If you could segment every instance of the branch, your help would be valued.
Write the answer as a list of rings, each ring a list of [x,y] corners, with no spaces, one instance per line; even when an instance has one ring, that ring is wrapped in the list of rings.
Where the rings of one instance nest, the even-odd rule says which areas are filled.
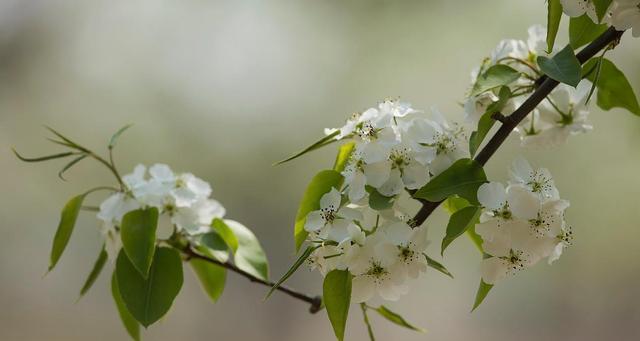
[[[234,264],[227,262],[222,262],[199,254],[195,252],[188,246],[180,250],[187,256],[188,260],[192,258],[198,259],[223,267],[240,275],[252,282],[264,285],[268,287],[273,287],[276,283],[264,280],[253,275],[239,268]],[[280,285],[275,289],[290,296],[308,303],[310,304],[309,312],[314,314],[322,309],[322,296],[317,296],[313,297],[295,290],[286,286]]]
[[[480,164],[484,166],[506,139],[522,120],[544,100],[559,83],[554,80],[544,75],[535,81],[536,89],[530,97],[515,111],[504,119],[500,128],[487,143],[474,159]],[[598,52],[612,44],[617,44],[621,37],[624,31],[618,31],[611,27],[598,37],[576,55],[580,63],[583,64],[590,59],[595,56]],[[425,200],[421,200],[423,205],[414,217],[414,221],[419,225],[423,224],[424,222],[440,204],[442,202],[430,202]]]

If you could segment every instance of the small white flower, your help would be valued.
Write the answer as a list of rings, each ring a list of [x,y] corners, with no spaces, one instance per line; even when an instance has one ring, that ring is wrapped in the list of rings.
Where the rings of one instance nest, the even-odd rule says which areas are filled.
[[[391,169],[390,161],[386,160],[369,164],[365,163],[360,152],[356,150],[353,153],[345,169],[342,174],[345,178],[345,183],[348,187],[348,195],[350,202],[357,203],[366,196],[366,191],[365,186],[368,185],[377,188],[383,185],[389,177]]]
[[[383,229],[383,233],[385,233],[388,240],[392,242],[397,248],[396,253],[396,261],[400,263],[404,273],[410,278],[414,279],[418,277],[420,273],[425,272],[427,268],[426,261],[424,253],[428,245],[427,236],[427,229],[420,227],[413,229],[403,221],[392,223],[392,224]]]
[[[202,199],[209,197],[211,193],[211,188],[208,183],[190,173],[185,173],[176,177],[175,187],[171,192],[175,205],[179,207],[187,207]]]
[[[404,284],[405,280],[404,272],[400,263],[396,262],[397,247],[391,243],[381,238],[382,234],[375,234],[368,238],[364,246],[354,246],[347,255],[347,264],[349,264],[349,270],[354,276],[352,284],[352,300],[357,303],[365,302],[372,298],[376,293],[385,300],[396,300],[408,291],[408,287]]]
[[[336,269],[341,270],[346,270],[346,265],[344,261],[345,257],[345,251],[343,247],[332,245],[323,245],[314,251],[309,257],[307,261],[310,266],[311,270],[318,269],[324,277],[325,275],[331,271]]]
[[[346,207],[341,207],[341,195],[339,191],[333,188],[323,195],[320,200],[320,210],[310,212],[307,216],[304,228],[308,232],[313,233],[319,237],[325,239],[329,237],[332,229],[343,231],[348,231],[349,226],[353,220],[362,220],[361,213],[352,208]]]
[[[418,189],[425,185],[430,179],[428,168],[416,160],[410,148],[402,143],[394,147],[391,151],[389,157],[389,163],[390,171],[387,181],[377,188],[382,195],[390,197],[401,193],[404,188],[411,189]]]
[[[616,0],[612,13],[612,25],[618,30],[623,30],[632,29],[632,33],[633,37],[640,37],[640,0]]]
[[[551,173],[545,168],[533,169],[526,159],[519,157],[513,161],[509,171],[510,177],[510,183],[523,185],[531,191],[539,196],[540,200],[547,199],[559,199],[559,193],[554,183]]]
[[[171,222],[177,226],[179,230],[185,230],[189,235],[194,235],[208,232],[211,228],[210,225],[214,218],[223,218],[226,212],[225,208],[217,201],[210,199],[201,199],[186,207],[181,207],[166,205],[165,210],[171,217]]]
[[[571,17],[578,17],[583,15],[586,13],[594,22],[598,22],[594,4],[590,0],[560,0],[563,8],[564,13]]]
[[[141,204],[129,195],[121,192],[118,192],[113,194],[100,204],[100,209],[97,214],[97,218],[103,221],[105,225],[109,227],[119,226],[124,215],[129,212],[140,208]]]
[[[483,260],[481,264],[481,270],[483,281],[489,284],[494,284],[508,276],[513,275],[522,270],[533,265],[539,261],[539,257],[524,250],[517,249],[512,245],[511,238],[506,234],[498,234],[490,241],[483,241],[483,248],[485,252],[492,256]]]

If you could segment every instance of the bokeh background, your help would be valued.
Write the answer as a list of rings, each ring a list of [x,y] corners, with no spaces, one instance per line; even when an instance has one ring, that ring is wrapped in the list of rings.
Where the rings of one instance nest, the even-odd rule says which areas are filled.
[[[224,203],[230,216],[255,230],[269,256],[273,278],[282,274],[293,260],[292,224],[298,202],[311,175],[333,162],[333,147],[280,167],[270,164],[321,136],[323,127],[339,126],[350,112],[367,108],[383,98],[400,96],[420,108],[438,107],[453,119],[461,119],[460,101],[469,82],[469,72],[503,37],[525,38],[528,25],[546,22],[544,1],[267,1],[143,0],[139,1],[1,0],[0,5],[0,257],[0,340],[123,340],[127,339],[110,297],[108,267],[89,294],[75,304],[80,286],[92,265],[101,243],[93,214],[83,214],[67,250],[55,271],[43,278],[60,209],[67,199],[93,185],[114,183],[108,172],[89,160],[69,171],[67,183],[55,177],[61,162],[34,165],[18,162],[9,149],[13,145],[26,155],[39,155],[59,150],[46,141],[45,123],[102,152],[112,132],[129,122],[136,125],[121,138],[116,159],[124,173],[138,163],[168,162],[176,170],[191,171],[212,183],[215,197]],[[374,316],[375,329],[380,340],[640,340],[640,232],[639,219],[640,119],[618,109],[606,113],[594,108],[591,118],[596,129],[551,152],[523,152],[532,162],[550,168],[564,197],[573,202],[567,216],[576,234],[575,244],[553,267],[542,264],[498,285],[475,313],[469,313],[479,279],[479,256],[469,240],[459,239],[449,248],[444,262],[455,275],[454,281],[432,271],[413,284],[410,294],[389,305],[411,321],[430,330],[426,335],[406,331]],[[309,315],[305,304],[278,293],[263,303],[265,289],[229,273],[225,295],[214,306],[207,301],[190,270],[185,268],[185,285],[170,314],[143,334],[146,340],[333,340],[333,335],[325,314]],[[640,42],[627,35],[611,55],[636,88],[640,90]],[[521,151],[514,136],[486,166],[492,179],[505,180],[507,163]],[[292,286],[311,293],[321,291],[320,274],[302,270],[289,281]],[[347,330],[348,340],[367,340],[359,311],[354,305]],[[430,253],[436,254],[447,216],[440,211],[428,221],[434,242]],[[560,39],[566,41],[565,28]]]

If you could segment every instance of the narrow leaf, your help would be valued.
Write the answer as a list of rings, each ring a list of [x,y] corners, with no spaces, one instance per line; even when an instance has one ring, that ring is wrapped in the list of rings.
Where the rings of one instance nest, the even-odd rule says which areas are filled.
[[[320,198],[334,187],[338,189],[340,188],[344,179],[342,175],[334,170],[324,170],[315,175],[307,187],[299,206],[296,216],[294,230],[296,253],[305,240],[308,234],[304,227],[306,221],[306,217],[308,213],[319,209],[319,204]]]
[[[481,279],[479,287],[477,291],[476,296],[472,310],[472,312],[481,304],[488,294],[491,289],[492,289],[493,285],[485,283],[482,279]]]
[[[182,263],[179,253],[174,249],[159,246],[154,254],[154,259],[147,278],[142,276],[123,251],[119,253],[116,263],[116,276],[121,296],[126,305],[127,309],[143,326],[147,327],[155,322],[167,313],[183,284],[183,276]]]
[[[280,286],[290,277],[294,274],[297,270],[319,246],[308,246],[304,251],[285,274],[274,284],[266,295],[265,300],[269,298],[274,291]]]
[[[339,131],[336,131],[331,134],[324,137],[317,141],[301,151],[283,160],[277,162],[273,165],[279,165],[295,159],[307,153],[325,146],[337,141],[335,138],[339,133]]]
[[[50,263],[48,271],[51,271],[57,263],[65,249],[73,232],[85,195],[83,194],[74,197],[65,205],[61,213],[61,218],[53,240],[53,243],[50,255]]]
[[[352,280],[352,276],[347,270],[333,270],[327,274],[324,280],[323,287],[323,299],[329,319],[331,323],[338,341],[344,340],[344,336],[351,298]]]
[[[400,315],[390,310],[384,306],[379,306],[376,310],[379,314],[391,322],[403,327],[416,331],[424,333],[425,331],[424,329],[414,326],[409,323]]]
[[[196,274],[204,291],[214,304],[222,294],[225,286],[226,276],[226,269],[220,266],[201,259],[194,258],[189,261],[189,263]]]
[[[498,64],[490,67],[482,74],[478,76],[478,78],[470,94],[471,97],[476,96],[484,92],[501,86],[508,85],[517,80],[520,76],[520,72],[506,65]]]
[[[95,262],[93,267],[82,288],[81,287],[80,296],[81,298],[93,285],[100,274],[108,258],[108,254],[103,246],[96,261]]]
[[[460,159],[443,172],[435,177],[428,183],[414,194],[414,197],[428,200],[432,202],[438,202],[444,200],[450,196],[457,195],[467,200],[472,203],[477,204],[477,188],[487,181],[485,173],[481,165],[474,160],[466,159]]]
[[[341,146],[335,160],[333,169],[340,174],[344,170],[355,148],[355,142],[351,142],[345,144]]]
[[[238,248],[238,240],[237,238],[229,226],[225,222],[225,221],[219,218],[214,218],[211,225],[232,251],[234,254]]]
[[[597,24],[586,14],[579,17],[574,17],[570,19],[569,30],[569,36],[570,44],[573,49],[576,49],[593,41],[597,37],[607,30],[607,24]]]
[[[563,12],[562,7],[560,0],[548,0],[547,3],[548,8],[547,21],[547,34],[546,38],[547,46],[547,53],[552,53],[555,41],[559,28]]]
[[[154,207],[143,209],[131,211],[123,216],[121,226],[121,236],[123,248],[131,262],[145,279],[148,275],[154,255],[155,250],[156,232],[158,220],[158,209]]]
[[[76,164],[84,159],[89,155],[86,154],[84,154],[74,159],[69,163],[58,173],[58,177],[64,181],[66,181],[63,176],[64,173],[71,168]]]
[[[577,86],[581,79],[581,66],[571,46],[569,44],[551,58],[543,56],[538,56],[537,61],[541,69],[546,75],[555,80],[569,85],[575,87]]]
[[[112,295],[116,305],[119,315],[124,326],[131,338],[136,341],[140,341],[140,331],[139,324],[135,318],[131,314],[128,310],[121,296],[116,276],[116,271],[114,271],[112,277],[111,283],[111,287]]]
[[[474,226],[478,221],[481,211],[480,207],[468,206],[452,214],[446,229],[446,234],[441,245],[441,256],[447,247],[456,239],[463,234],[470,228]]]
[[[13,153],[14,153],[17,158],[24,162],[39,162],[51,160],[60,158],[64,158],[76,154],[73,152],[67,152],[49,155],[40,157],[32,158],[28,158],[21,155],[14,149],[12,148]]]
[[[448,271],[445,266],[430,257],[426,254],[424,254],[425,257],[427,261],[427,265],[432,268],[452,278],[454,278],[452,274]]]
[[[622,71],[617,68],[614,63],[603,57],[601,64],[599,78],[596,82],[596,73],[590,73],[587,77],[590,81],[596,83],[598,90],[597,97],[597,103],[599,107],[605,110],[609,110],[617,107],[627,109],[632,113],[640,116],[640,108],[635,94],[629,82]],[[597,60],[591,59],[584,65],[584,70],[590,70],[596,66]]]
[[[237,238],[238,242],[238,248],[234,255],[234,262],[237,267],[263,280],[268,280],[269,276],[269,269],[266,255],[255,235],[246,227],[238,222],[231,220],[223,220],[226,224],[233,232]]]
[[[122,134],[123,133],[133,125],[131,124],[129,124],[121,128],[114,134],[112,136],[109,142],[108,147],[109,149],[113,149],[115,146],[117,142],[117,141]]]

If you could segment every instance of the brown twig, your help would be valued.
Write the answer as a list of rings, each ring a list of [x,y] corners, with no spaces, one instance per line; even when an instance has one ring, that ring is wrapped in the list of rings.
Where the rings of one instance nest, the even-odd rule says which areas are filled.
[[[261,284],[272,288],[276,283],[259,278],[239,268],[235,265],[229,262],[222,262],[218,260],[207,257],[197,253],[187,246],[181,249],[183,253],[189,259],[199,259],[223,267],[240,275],[252,282]],[[322,309],[322,296],[311,296],[297,291],[289,287],[281,285],[275,289],[290,296],[308,303],[310,304],[309,312],[313,314],[316,313]]]

